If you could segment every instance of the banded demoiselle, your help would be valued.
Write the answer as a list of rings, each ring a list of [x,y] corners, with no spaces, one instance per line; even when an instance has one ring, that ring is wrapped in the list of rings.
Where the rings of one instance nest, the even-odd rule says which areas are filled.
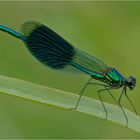
[[[103,87],[103,88],[97,91],[98,95],[103,107],[106,114],[106,120],[107,118],[107,111],[102,99],[101,92],[106,91],[112,96],[114,100],[120,107],[125,117],[126,121],[126,127],[128,124],[128,119],[126,114],[121,104],[121,99],[123,94],[125,94],[127,98],[134,110],[136,114],[137,114],[136,110],[130,99],[127,94],[127,87],[131,90],[135,87],[136,83],[136,78],[135,78],[131,76],[127,78],[126,78],[119,73],[115,68],[107,66],[107,65],[97,58],[86,53],[76,48],[64,39],[59,35],[46,26],[38,22],[34,21],[30,21],[25,23],[24,23],[21,28],[21,32],[17,32],[14,30],[2,25],[0,25],[0,30],[1,30],[10,34],[23,41],[24,42],[26,46],[35,58],[37,58],[40,62],[53,69],[62,70],[64,70],[71,67],[75,71],[79,70],[80,71],[90,76],[90,78],[81,91],[80,94],[79,98],[74,108],[76,110],[83,94],[88,85],[92,84]],[[111,90],[116,89],[120,89],[118,88],[122,88],[122,91],[118,100],[115,99],[111,92]],[[102,82],[100,83],[92,82],[92,80],[98,81]]]

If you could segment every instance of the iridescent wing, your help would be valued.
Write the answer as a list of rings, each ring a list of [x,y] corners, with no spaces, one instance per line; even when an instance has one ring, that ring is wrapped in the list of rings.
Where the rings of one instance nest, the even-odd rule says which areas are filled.
[[[80,69],[84,68],[90,71],[92,72],[90,73],[94,72],[97,73],[101,73],[105,72],[108,68],[108,66],[102,62],[102,61],[95,57],[90,55],[91,54],[87,54],[87,53],[76,48],[75,47],[76,53],[73,60],[73,65],[74,63],[76,67],[78,65],[82,68]]]
[[[98,59],[74,47],[64,39],[56,33],[46,26],[38,22],[34,21],[31,21],[24,23],[21,28],[21,33],[26,37],[22,38],[30,52],[42,63],[54,69],[58,69],[62,70],[69,69],[69,71],[76,71],[77,73],[77,70],[82,71],[83,68],[87,69],[92,72],[95,72],[100,73],[107,69],[108,67],[102,62]],[[81,67],[79,68],[74,66],[78,65]]]
[[[70,45],[67,41],[63,39],[56,33],[52,31],[52,30],[40,23],[35,21],[31,21],[24,23],[21,28],[21,32],[26,38],[24,41],[27,47],[32,54],[42,63],[54,69],[62,69],[68,65],[71,61],[75,53],[75,51],[72,45]]]

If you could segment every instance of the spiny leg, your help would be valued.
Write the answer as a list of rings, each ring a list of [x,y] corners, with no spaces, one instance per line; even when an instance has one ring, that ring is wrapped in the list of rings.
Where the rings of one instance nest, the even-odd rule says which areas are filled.
[[[124,93],[132,107],[136,115],[137,115],[137,112],[132,102],[128,96],[126,90],[127,90],[126,86],[125,86],[122,91],[119,98],[118,102],[121,103],[121,101],[123,93]]]
[[[110,85],[98,83],[90,82],[89,85],[93,85],[92,84],[94,85],[106,87],[104,86],[109,87],[110,87]]]
[[[102,104],[103,107],[106,114],[106,120],[108,115],[106,108],[104,104],[101,96],[101,95],[99,94],[107,89],[100,89],[102,90],[98,90],[98,95]]]
[[[102,99],[100,93],[101,92],[107,90],[108,92],[114,100],[116,103],[121,109],[125,117],[126,121],[126,128],[128,125],[128,119],[124,110],[121,104],[117,102],[117,101],[113,95],[111,94],[110,90],[116,89],[118,88],[114,88],[110,86],[109,85],[107,89],[106,85],[101,85],[105,87],[105,89],[102,89],[98,91],[98,94],[101,101],[103,107],[106,114],[106,118],[107,120],[107,116],[108,114]]]
[[[126,87],[125,89],[125,93],[124,91],[125,95],[133,108],[134,111],[137,116],[137,112],[132,102],[128,96],[126,91]]]
[[[108,86],[108,85],[97,83],[92,82],[90,81],[94,78],[91,77],[84,86],[80,92],[80,94],[78,95],[80,95],[77,102],[75,106],[72,110],[76,110],[80,101],[81,98],[84,92],[88,85],[94,84],[95,85],[100,86],[98,85],[103,86]],[[70,108],[70,110],[71,110],[71,109]]]
[[[86,88],[89,84],[90,82],[93,78],[91,77],[84,86],[80,92],[80,95],[74,108],[74,110],[76,110],[80,101],[81,98]]]
[[[103,107],[106,114],[106,118],[107,120],[107,116],[108,114],[106,108],[104,104],[100,93],[108,89],[106,88],[109,87],[111,86],[109,85],[98,83],[90,82],[89,85],[92,84],[99,86],[101,86],[105,87],[105,89],[102,89],[98,90],[98,95]]]
[[[125,88],[126,87],[124,87],[119,97],[118,101],[119,105],[121,102],[122,96],[124,92]]]
[[[102,104],[103,107],[106,114],[106,118],[107,120],[107,116],[108,114],[104,104],[102,98],[100,94],[100,92],[102,92],[106,90],[108,91],[108,92],[114,100],[116,103],[121,109],[123,113],[126,120],[126,128],[128,125],[128,119],[124,110],[121,104],[120,105],[121,98],[125,89],[123,87],[123,89],[119,98],[119,101],[117,101],[110,91],[110,90],[117,89],[120,87],[114,88],[109,85],[97,83],[89,82],[89,84],[87,85],[93,84],[99,86],[104,86],[105,88],[106,89],[102,89],[98,91],[98,95]]]
[[[102,89],[98,90],[98,95],[103,107],[106,114],[106,120],[107,118],[107,114],[108,114],[104,104],[101,96],[100,93],[106,90],[107,90],[106,87],[111,87],[108,85],[99,83],[89,82],[89,85],[93,84],[98,86],[102,86],[105,87],[105,89]]]
[[[118,102],[117,101],[110,91],[111,90],[115,89],[113,88],[111,88],[109,89],[105,87],[106,88],[108,92],[114,100],[116,103],[121,109],[123,113],[126,120],[126,128],[128,125],[128,119],[126,114],[121,104]],[[124,91],[124,90],[123,89],[123,91]]]

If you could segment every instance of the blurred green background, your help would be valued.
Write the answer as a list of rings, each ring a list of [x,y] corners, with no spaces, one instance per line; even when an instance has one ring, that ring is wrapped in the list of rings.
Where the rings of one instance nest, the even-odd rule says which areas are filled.
[[[107,64],[116,68],[125,76],[134,75],[137,79],[137,85],[134,91],[128,91],[129,96],[133,101],[138,112],[140,115],[140,89],[139,84],[140,70],[140,65],[138,61],[140,60],[140,2],[55,2],[57,1],[51,2],[33,2],[20,2],[0,2],[0,23],[12,28],[18,31],[21,24],[29,20],[36,20],[47,25],[79,49],[83,50],[99,58]],[[4,94],[0,94],[0,138],[140,138],[140,134],[117,124],[104,120],[79,113],[63,110],[38,103],[10,96]],[[51,87],[73,92],[77,95],[80,90],[89,77],[85,75],[70,74],[52,70],[39,63],[28,51],[22,41],[19,40],[5,33],[0,32],[0,74],[3,75],[14,77],[37,83]],[[84,95],[99,99],[98,98],[95,87],[90,87]],[[123,97],[123,105],[130,110],[132,109],[127,100]],[[104,94],[104,100],[108,102],[113,103],[109,95]],[[114,92],[117,98],[119,96],[120,90]]]

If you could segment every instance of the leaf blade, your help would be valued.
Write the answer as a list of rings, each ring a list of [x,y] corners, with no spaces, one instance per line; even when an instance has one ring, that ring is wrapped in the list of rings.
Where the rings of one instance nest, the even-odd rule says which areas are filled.
[[[59,90],[33,83],[21,80],[0,75],[0,92],[10,95],[15,96],[26,99],[38,102],[47,104],[51,106],[55,106],[60,108],[67,109],[67,110],[74,107],[78,98],[78,95],[68,92]],[[103,109],[100,101],[87,97],[83,96],[78,107],[76,111],[79,112],[89,115],[98,117],[99,118],[105,118],[105,113]],[[108,120],[125,126],[126,125],[126,121],[121,110],[118,106],[107,103],[105,103],[105,105],[108,111]],[[128,117],[129,122],[127,127],[137,132],[140,132],[140,117],[136,115],[132,112],[127,110],[128,109],[124,109]]]

